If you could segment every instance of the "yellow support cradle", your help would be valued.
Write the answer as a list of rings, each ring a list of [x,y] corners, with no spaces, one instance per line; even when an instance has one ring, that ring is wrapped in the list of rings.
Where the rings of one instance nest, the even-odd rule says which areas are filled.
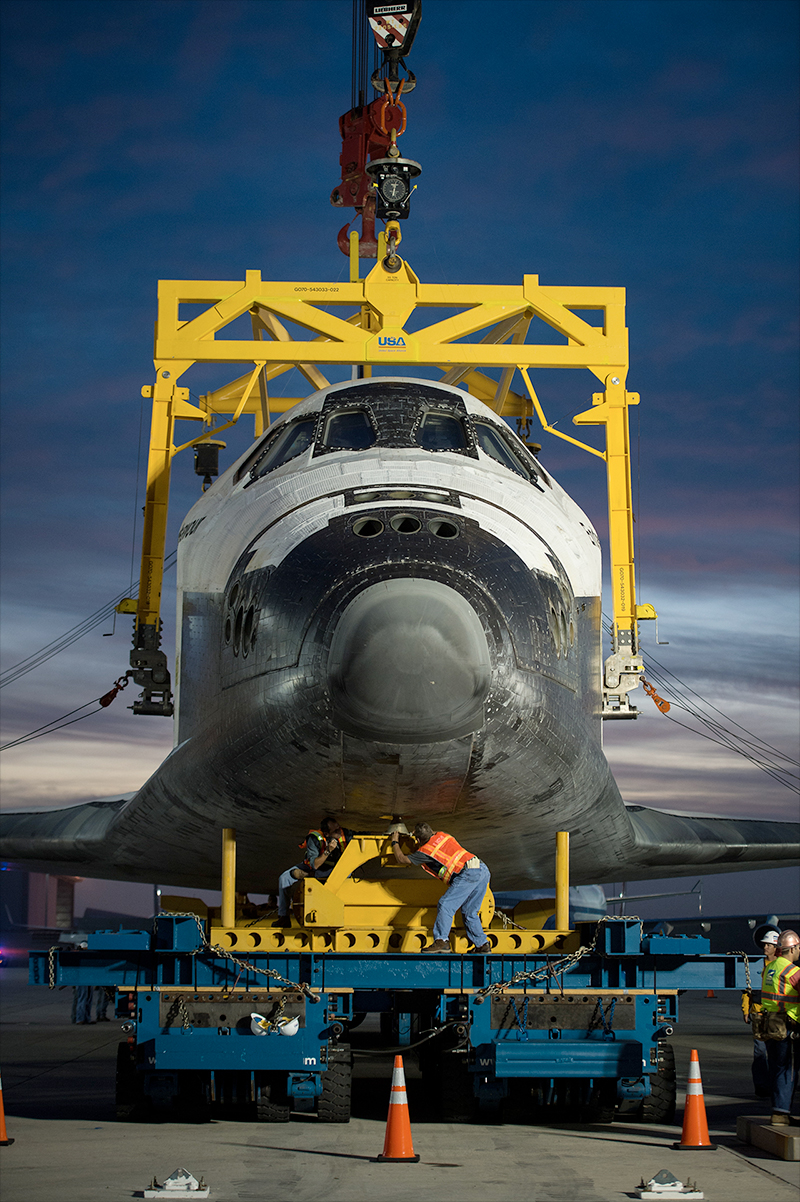
[[[254,951],[421,952],[431,943],[437,905],[445,887],[439,880],[398,867],[392,852],[388,834],[361,834],[353,836],[326,881],[308,877],[298,884],[292,924],[288,927],[274,927],[271,914],[254,918],[234,915],[235,883],[235,831],[223,830],[222,906],[208,911],[204,905],[186,897],[162,898],[162,909],[194,910],[210,923],[209,942],[237,955]],[[480,918],[493,953],[531,954],[556,946],[562,950],[572,932],[569,926],[569,838],[567,832],[559,832],[556,849],[556,899],[518,905],[512,921],[496,910],[493,894],[488,888],[480,910]],[[449,940],[454,953],[465,953],[472,944],[458,917]],[[389,876],[375,876],[376,866],[393,871]],[[542,929],[552,915],[554,929]],[[369,877],[358,872],[369,864]]]

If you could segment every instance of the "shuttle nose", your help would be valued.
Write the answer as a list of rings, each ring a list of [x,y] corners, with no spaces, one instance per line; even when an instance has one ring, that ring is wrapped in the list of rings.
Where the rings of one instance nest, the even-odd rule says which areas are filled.
[[[372,740],[394,742],[435,742],[454,738],[478,729],[483,720],[483,705],[490,682],[490,657],[485,635],[476,611],[458,592],[439,582],[422,579],[395,579],[372,585],[357,596],[344,611],[335,630],[329,654],[328,675],[336,723],[348,733]]]

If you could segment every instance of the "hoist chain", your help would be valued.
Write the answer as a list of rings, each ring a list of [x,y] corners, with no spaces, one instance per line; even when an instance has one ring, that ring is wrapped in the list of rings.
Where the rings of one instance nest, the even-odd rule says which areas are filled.
[[[51,990],[55,989],[56,974],[55,971],[55,954],[59,949],[59,945],[53,945],[48,950],[48,988]]]
[[[585,956],[595,951],[601,928],[607,923],[624,921],[629,922],[634,921],[639,923],[641,939],[642,931],[642,920],[636,916],[612,916],[606,915],[598,922],[593,939],[589,945],[582,946],[572,953],[554,962],[549,960],[540,968],[516,973],[512,978],[506,981],[493,983],[478,992],[477,997],[498,996],[505,990],[523,982],[532,982],[552,977],[562,977],[576,967]],[[560,987],[563,993],[563,983]]]
[[[165,1018],[164,1027],[169,1028],[174,1017],[178,1014],[182,1016],[182,1029],[187,1030],[191,1027],[190,1015],[182,994],[178,994]]]
[[[286,1007],[287,999],[286,994],[282,993],[279,998],[277,1012],[273,1011],[272,1015],[266,1022],[266,1030],[272,1033],[280,1033],[280,1020]]]
[[[201,948],[192,950],[190,954],[194,956],[198,955],[205,951],[209,951],[221,958],[229,960],[242,970],[262,975],[276,980],[290,989],[303,993],[309,1000],[315,1003],[321,1000],[311,990],[308,985],[289,980],[272,969],[260,967],[236,957],[229,951],[218,944],[212,945],[207,938],[199,916],[192,912],[170,912],[166,917],[185,917],[194,919],[202,944]]]
[[[748,954],[743,951],[735,951],[731,954],[743,957],[746,982],[746,989],[748,993],[752,991],[751,979]]]
[[[506,913],[498,909],[495,914],[500,916],[503,926],[504,931],[512,928],[520,930],[531,930],[525,927],[511,919]]]

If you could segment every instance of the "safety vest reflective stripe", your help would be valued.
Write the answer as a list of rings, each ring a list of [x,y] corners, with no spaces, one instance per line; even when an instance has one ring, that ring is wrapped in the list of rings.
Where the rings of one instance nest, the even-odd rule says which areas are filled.
[[[455,874],[461,871],[469,860],[473,858],[472,854],[459,845],[453,837],[444,832],[435,832],[431,838],[418,850],[433,859],[443,867],[437,873],[423,865],[424,870],[448,883]]]
[[[312,836],[317,838],[321,843],[325,843],[327,841],[327,837],[321,830],[310,830],[305,840],[298,845],[301,848],[305,848],[307,844],[307,839]],[[340,839],[340,844],[343,848],[346,845],[347,839],[346,833],[342,830],[342,835]]]
[[[765,1012],[785,1012],[788,1017],[800,1022],[800,967],[782,957],[778,957],[764,968],[762,987],[762,1005]]]

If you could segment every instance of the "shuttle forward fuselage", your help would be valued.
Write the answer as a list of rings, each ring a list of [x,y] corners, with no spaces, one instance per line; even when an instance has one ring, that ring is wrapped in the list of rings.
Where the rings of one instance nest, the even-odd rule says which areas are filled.
[[[390,377],[328,388],[298,406],[199,500],[182,526],[179,548],[176,748],[144,791],[181,815],[175,830],[174,858],[212,822],[238,829],[242,883],[262,889],[325,812],[335,812],[353,829],[379,829],[387,814],[419,817],[450,830],[484,857],[507,887],[526,887],[551,880],[555,831],[570,829],[575,880],[613,878],[633,846],[630,824],[601,748],[601,560],[598,536],[584,514],[492,411],[456,388]]]

